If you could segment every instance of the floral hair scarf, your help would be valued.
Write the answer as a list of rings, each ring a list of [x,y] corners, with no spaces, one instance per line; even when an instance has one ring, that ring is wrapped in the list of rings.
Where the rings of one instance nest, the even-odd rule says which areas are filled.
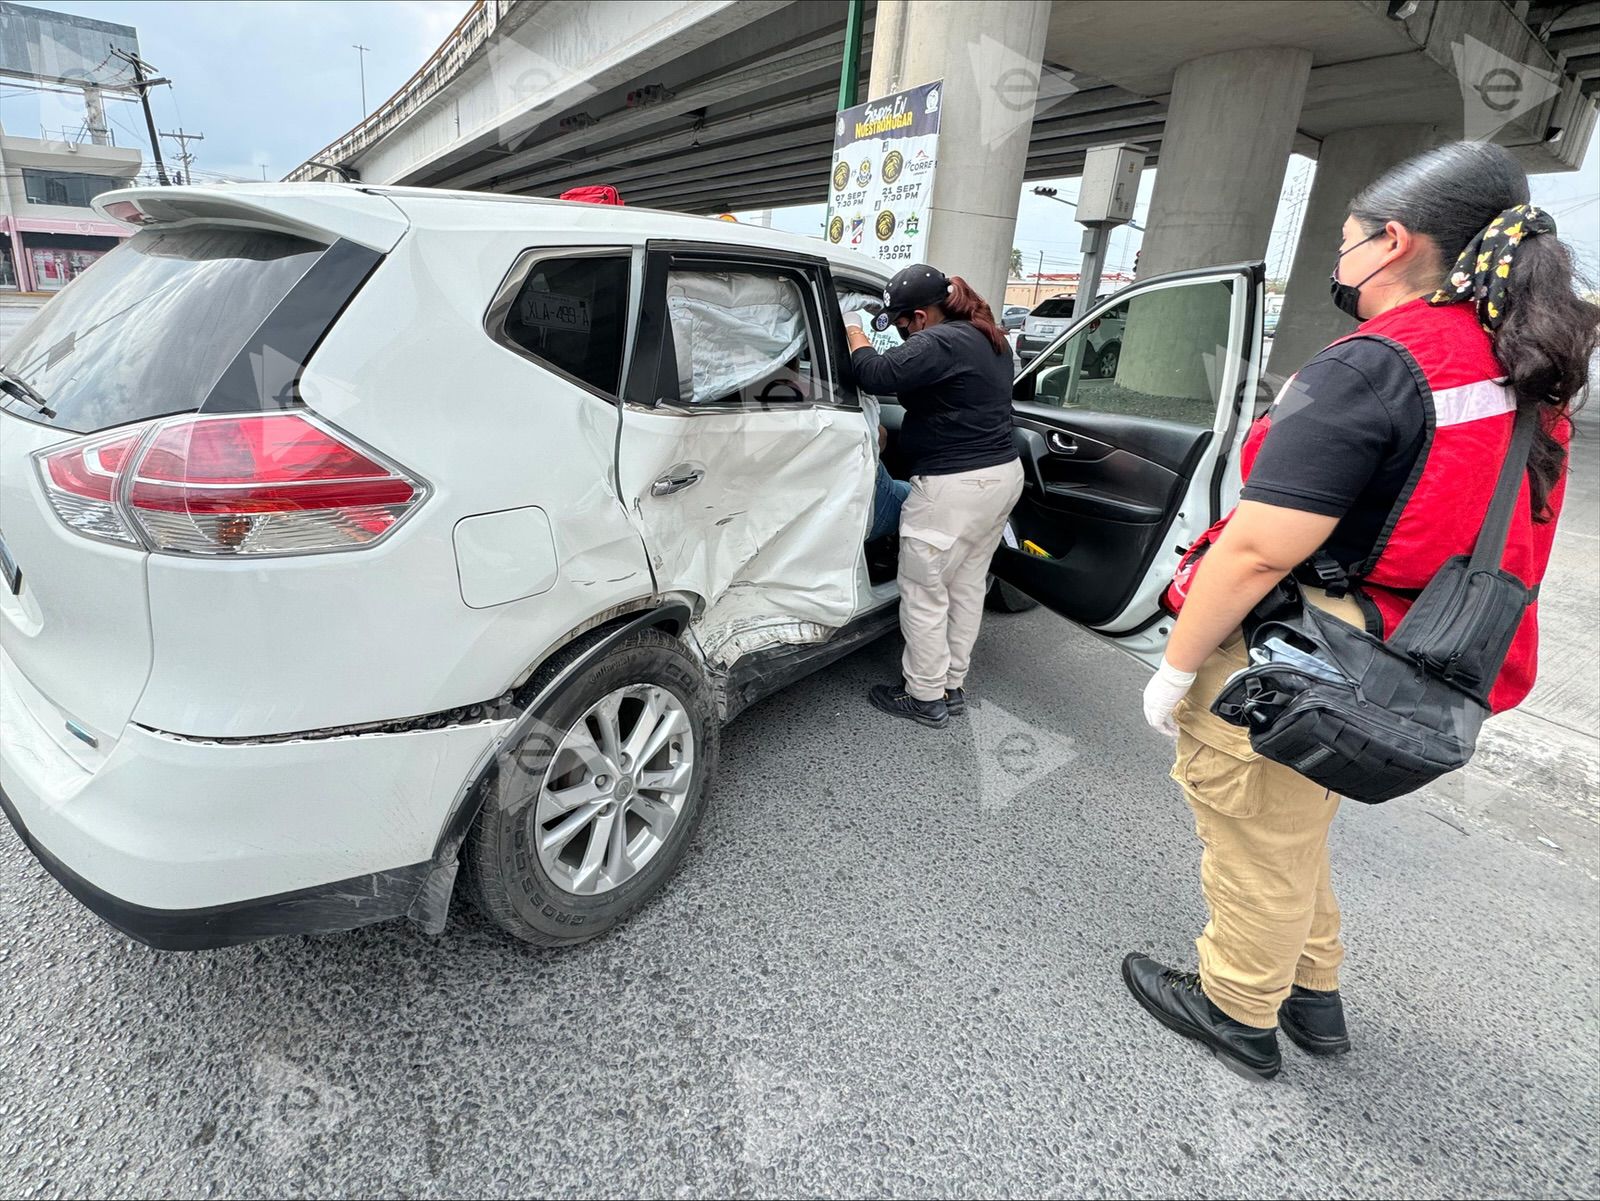
[[[1531,204],[1521,204],[1502,212],[1463,249],[1448,277],[1447,283],[1430,297],[1430,304],[1443,305],[1469,300],[1475,302],[1480,326],[1492,334],[1503,322],[1509,306],[1508,283],[1519,246],[1529,237],[1556,232],[1555,222],[1549,214]]]

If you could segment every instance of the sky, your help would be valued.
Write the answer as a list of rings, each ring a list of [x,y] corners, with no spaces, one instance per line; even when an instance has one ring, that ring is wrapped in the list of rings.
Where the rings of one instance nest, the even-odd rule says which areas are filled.
[[[141,56],[173,83],[151,91],[159,131],[201,131],[206,140],[194,144],[196,183],[217,175],[259,179],[264,165],[270,178],[278,179],[362,120],[360,65],[364,57],[368,106],[375,109],[411,77],[471,6],[466,0],[235,0],[223,3],[146,0],[22,0],[29,5],[132,26],[138,30]],[[83,120],[82,102],[72,97],[24,97],[16,87],[0,85],[0,122],[13,134],[38,137],[38,127],[77,126]],[[143,118],[136,104],[108,102],[106,106],[116,143],[148,147]],[[161,151],[170,163],[175,144],[167,140]],[[364,56],[353,48],[357,43],[371,48]]]
[[[205,141],[193,144],[196,182],[222,177],[279,178],[356,124],[363,115],[359,69],[364,58],[368,108],[377,107],[409,78],[471,7],[467,0],[232,0],[226,4],[163,0],[32,0],[33,7],[61,10],[137,27],[143,57],[173,82],[151,93],[159,128],[204,133]],[[1598,126],[1581,172],[1533,176],[1533,199],[1551,211],[1592,286],[1600,285],[1600,136]],[[1076,198],[1078,180],[1031,181],[1021,198],[1015,244],[1022,252],[1026,271],[1069,272],[1079,264],[1081,231],[1067,205],[1031,194],[1032,185],[1054,185],[1065,199]],[[36,130],[81,124],[82,103],[71,97],[22,95],[16,87],[0,85],[0,123],[15,134],[38,136]],[[1284,276],[1297,233],[1295,195],[1307,188],[1313,161],[1297,156],[1291,159],[1267,256],[1269,275]],[[111,102],[107,106],[117,143],[145,145],[143,118],[134,104]],[[780,210],[772,216],[776,227],[809,234],[819,233],[824,211],[821,204]],[[1140,233],[1124,228],[1112,236],[1106,269],[1130,271]],[[1155,171],[1145,172],[1134,221],[1146,217]],[[357,43],[371,48],[363,57],[353,47]],[[162,151],[170,159],[174,146],[169,140]]]

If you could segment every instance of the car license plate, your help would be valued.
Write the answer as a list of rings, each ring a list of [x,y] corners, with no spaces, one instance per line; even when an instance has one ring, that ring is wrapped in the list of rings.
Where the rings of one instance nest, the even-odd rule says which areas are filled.
[[[1050,337],[1057,334],[1059,327],[1053,324],[1039,324],[1036,328],[1037,335],[1043,337]]]

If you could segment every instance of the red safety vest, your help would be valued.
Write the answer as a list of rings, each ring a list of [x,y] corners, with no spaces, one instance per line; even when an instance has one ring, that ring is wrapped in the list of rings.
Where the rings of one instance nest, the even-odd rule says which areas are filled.
[[[1422,379],[1428,431],[1417,464],[1369,558],[1351,571],[1372,632],[1385,636],[1393,632],[1419,592],[1450,557],[1470,553],[1486,514],[1497,477],[1511,439],[1516,401],[1470,302],[1435,307],[1418,298],[1363,323],[1351,337],[1378,336],[1396,345],[1415,365]],[[1502,566],[1531,587],[1545,577],[1565,489],[1564,472],[1548,499],[1551,521],[1535,524],[1526,480],[1513,520]],[[1528,609],[1489,697],[1495,713],[1514,707],[1530,693],[1536,675],[1538,631],[1536,603]],[[1181,563],[1167,602],[1175,610],[1182,603],[1206,545],[1214,541],[1226,517],[1203,536]],[[1241,469],[1246,479],[1271,423],[1270,411],[1251,428],[1241,454]],[[1565,446],[1570,443],[1571,423],[1562,417],[1547,428]]]

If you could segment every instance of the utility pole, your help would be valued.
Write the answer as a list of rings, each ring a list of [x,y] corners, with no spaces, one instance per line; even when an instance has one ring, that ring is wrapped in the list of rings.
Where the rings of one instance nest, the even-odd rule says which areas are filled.
[[[864,0],[849,0],[847,7],[845,39],[840,78],[840,87],[837,107],[838,111],[843,111],[857,104],[859,72],[864,22]]]
[[[1041,251],[1039,256],[1033,300],[1034,305],[1037,306],[1039,299],[1039,293],[1042,280],[1042,272],[1044,253]]]
[[[148,97],[149,88],[169,84],[170,80],[160,77],[147,77],[146,72],[155,70],[135,54],[112,46],[110,55],[128,64],[132,69],[134,78],[131,86],[138,92],[146,121],[158,182],[162,186],[170,185],[161,155],[158,134]]]
[[[368,115],[364,78],[364,55],[371,49],[359,44],[353,44],[352,48],[357,49],[361,86],[361,96],[363,119]]]
[[[178,182],[182,184],[192,184],[192,164],[196,156],[188,148],[188,142],[204,140],[204,134],[187,134],[181,127],[175,132],[162,132],[161,136],[172,139],[178,143],[179,148],[177,157],[182,165],[182,169]]]

